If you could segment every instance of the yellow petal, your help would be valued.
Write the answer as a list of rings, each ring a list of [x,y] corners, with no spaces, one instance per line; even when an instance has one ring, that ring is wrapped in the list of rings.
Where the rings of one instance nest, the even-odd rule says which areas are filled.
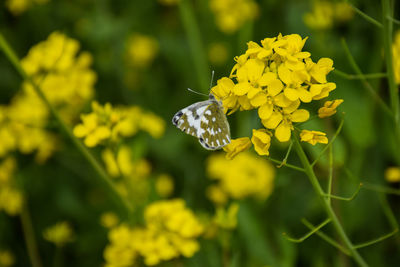
[[[285,142],[289,141],[291,134],[291,125],[285,122],[282,122],[275,130],[275,137],[281,142]]]
[[[273,81],[277,79],[277,77],[276,73],[270,72],[265,72],[258,81],[258,84],[261,86],[266,86],[270,84]]]
[[[294,101],[298,99],[299,98],[299,94],[297,90],[292,88],[287,87],[287,88],[284,89],[284,94],[290,101]]]
[[[296,122],[303,122],[308,120],[310,115],[308,111],[304,109],[300,109],[295,111],[291,114],[291,121]]]
[[[284,87],[283,83],[279,80],[277,79],[273,79],[268,85],[268,92],[271,96],[275,96],[281,92]]]
[[[268,119],[272,114],[273,110],[273,105],[269,103],[267,103],[263,105],[258,109],[258,114],[261,119],[264,120]]]
[[[265,104],[267,101],[267,95],[263,92],[258,93],[255,97],[254,97],[250,99],[250,102],[253,107],[258,107]]]
[[[251,89],[251,85],[247,82],[241,82],[237,84],[236,84],[233,89],[234,94],[238,96],[242,96],[246,94]]]
[[[284,64],[281,64],[278,68],[278,73],[280,80],[284,82],[287,86],[288,85],[292,83],[291,72]]]
[[[281,113],[279,112],[273,112],[271,116],[266,120],[262,120],[262,124],[267,128],[272,129],[276,128],[282,120],[283,117]]]

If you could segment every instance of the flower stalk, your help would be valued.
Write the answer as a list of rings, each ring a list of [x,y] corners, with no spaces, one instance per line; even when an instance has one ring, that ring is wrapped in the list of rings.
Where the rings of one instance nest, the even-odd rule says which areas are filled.
[[[20,216],[22,228],[26,245],[29,257],[32,267],[41,267],[43,266],[41,262],[40,256],[37,245],[35,236],[29,211],[25,203],[23,208],[22,208]]]
[[[300,143],[297,137],[293,137],[294,147],[297,153],[304,168],[304,171],[308,177],[312,185],[314,190],[317,194],[321,201],[322,205],[341,239],[344,244],[346,249],[350,252],[350,254],[357,263],[360,266],[364,267],[368,266],[367,264],[358,252],[348,237],[344,229],[336,215],[332,207],[330,202],[330,198],[325,197],[324,194],[325,194],[321,187],[315,174],[313,168]]]

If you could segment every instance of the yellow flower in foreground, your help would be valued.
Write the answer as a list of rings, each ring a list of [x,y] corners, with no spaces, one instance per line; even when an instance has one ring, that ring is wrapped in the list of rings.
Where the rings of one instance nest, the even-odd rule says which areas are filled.
[[[8,250],[0,250],[0,266],[3,267],[7,267],[12,266],[15,262],[15,258],[13,254]]]
[[[389,182],[400,182],[400,168],[398,167],[390,167],[385,170],[385,179]]]
[[[159,196],[164,197],[169,197],[173,192],[174,188],[174,184],[173,180],[171,176],[167,174],[161,174],[156,178],[155,187],[157,192]]]
[[[232,203],[225,211],[225,209],[221,207],[217,208],[216,214],[214,218],[214,222],[221,228],[230,230],[236,228],[237,224],[237,216],[239,209],[239,205],[236,203]]]
[[[119,223],[119,219],[117,215],[113,212],[106,212],[101,215],[100,220],[101,225],[106,228],[110,228],[114,227]]]
[[[273,189],[274,169],[272,165],[267,161],[248,152],[240,154],[232,160],[228,160],[221,154],[214,154],[207,159],[207,172],[210,178],[219,181],[216,185],[220,187],[222,191],[230,197],[236,199],[241,199],[252,196],[260,199],[264,199],[269,196]]]
[[[328,142],[328,138],[327,138],[325,133],[319,131],[315,131],[303,130],[302,131],[300,134],[301,141],[310,143],[310,144],[314,145],[318,143],[327,144]]]
[[[158,52],[158,43],[156,39],[152,37],[136,33],[131,36],[128,41],[127,47],[128,53],[127,59],[129,63],[136,67],[143,68],[148,67],[152,63]]]
[[[257,130],[253,129],[253,135],[251,140],[252,144],[253,142],[254,148],[259,155],[269,155],[269,149],[271,141],[271,135],[267,130],[263,129]]]
[[[242,152],[248,149],[251,145],[250,139],[247,137],[242,137],[244,138],[233,139],[232,138],[231,143],[223,147],[223,149],[226,153],[227,151],[226,158],[228,159],[232,159],[241,152]]]
[[[59,247],[64,246],[66,243],[71,242],[74,240],[74,233],[71,227],[68,222],[63,221],[56,224],[44,230],[43,234],[43,238]]]
[[[318,115],[321,119],[322,118],[328,117],[333,115],[337,112],[336,109],[340,104],[344,102],[344,100],[342,99],[338,99],[331,101],[327,101],[325,102],[323,107],[321,107],[318,111]]]

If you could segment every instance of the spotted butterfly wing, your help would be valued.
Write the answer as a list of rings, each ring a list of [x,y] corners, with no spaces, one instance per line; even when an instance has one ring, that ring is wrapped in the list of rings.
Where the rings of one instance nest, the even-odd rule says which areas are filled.
[[[214,96],[210,94],[209,100],[195,103],[177,112],[172,119],[173,124],[183,131],[198,138],[201,145],[208,150],[214,150],[219,149],[230,143],[230,133],[229,124],[223,111],[223,107],[221,101],[216,100]]]

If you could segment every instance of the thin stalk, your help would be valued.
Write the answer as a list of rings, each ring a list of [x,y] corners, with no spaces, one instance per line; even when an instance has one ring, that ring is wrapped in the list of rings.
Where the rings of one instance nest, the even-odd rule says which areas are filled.
[[[358,14],[366,20],[379,28],[382,28],[383,26],[380,22],[363,12],[359,9],[347,1],[346,1],[351,8]]]
[[[328,199],[324,197],[324,193],[311,165],[297,137],[293,137],[295,149],[303,165],[305,171],[312,185],[314,190],[317,194],[327,214],[331,220],[334,227],[345,246],[349,251],[351,255],[357,264],[364,267],[369,266],[354,247],[352,243],[348,237],[344,229],[336,215]]]
[[[268,157],[267,158],[267,159],[275,163],[292,169],[302,172],[304,172],[304,169],[300,167],[287,163],[283,164],[283,161],[282,161]]]
[[[16,54],[13,50],[9,45],[1,33],[0,34],[0,48],[14,67],[24,80],[31,84],[34,90],[45,105],[49,109],[50,113],[55,119],[58,123],[60,128],[68,137],[73,143],[78,150],[86,159],[96,172],[101,179],[108,187],[114,194],[114,198],[118,199],[119,203],[124,207],[127,212],[131,211],[131,207],[129,203],[123,198],[119,194],[114,184],[111,179],[99,163],[85,146],[73,134],[71,130],[64,122],[58,112],[50,102],[44,94],[42,90],[38,84],[34,82],[32,78],[28,75],[22,67],[18,58]]]
[[[208,79],[210,72],[208,66],[206,54],[203,45],[200,32],[191,3],[187,0],[181,0],[179,3],[179,7],[180,15],[183,25],[185,29],[189,45],[190,50],[193,58],[194,67],[201,90],[205,90],[205,88],[208,88]]]
[[[33,228],[31,219],[28,208],[26,203],[25,203],[22,209],[20,216],[22,227],[23,232],[26,245],[29,257],[32,267],[42,267],[42,263],[40,257]]]
[[[393,21],[386,18],[388,17],[392,17],[393,12],[391,6],[390,0],[382,0],[383,24],[383,36],[384,50],[386,66],[388,77],[387,76],[388,81],[390,97],[391,104],[391,108],[393,113],[396,124],[398,124],[399,120],[399,95],[396,84],[395,79],[393,65],[392,43]]]
[[[341,71],[337,69],[335,69],[334,68],[333,73],[343,78],[350,80],[370,79],[376,79],[385,78],[387,77],[387,73],[370,73],[361,75],[355,74],[349,74],[345,72]]]
[[[333,149],[331,145],[329,148],[329,169],[328,178],[328,182],[327,195],[328,193],[327,199],[330,205],[331,203],[332,186],[333,174]]]

